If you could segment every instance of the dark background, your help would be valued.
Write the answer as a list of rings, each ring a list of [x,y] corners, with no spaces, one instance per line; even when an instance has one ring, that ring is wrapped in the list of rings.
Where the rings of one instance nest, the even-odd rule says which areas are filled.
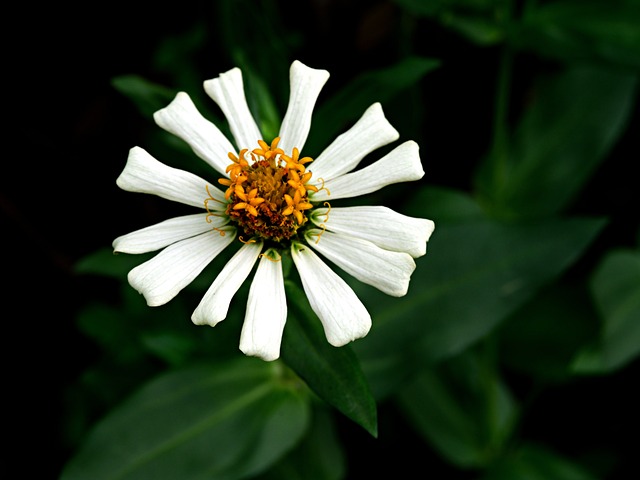
[[[129,148],[139,143],[146,129],[155,128],[109,82],[117,75],[135,73],[162,84],[169,78],[153,66],[154,52],[163,39],[186,32],[198,18],[210,28],[209,42],[190,59],[202,67],[206,79],[234,66],[230,57],[216,37],[216,8],[203,1],[148,6],[118,1],[88,6],[24,5],[5,18],[6,26],[15,28],[5,46],[5,102],[10,107],[3,123],[5,148],[0,198],[5,279],[3,298],[8,300],[4,321],[5,409],[9,447],[3,451],[3,478],[55,478],[72,451],[63,434],[67,388],[75,382],[85,366],[101,353],[77,331],[74,321],[79,310],[93,299],[114,296],[116,286],[106,279],[81,277],[74,273],[74,263],[135,227],[133,210],[145,211],[144,199],[122,194],[114,182],[124,166]],[[497,53],[493,48],[480,49],[434,24],[426,25],[414,41],[423,55],[445,59],[444,68],[428,76],[424,83],[426,172],[431,183],[466,189],[474,166],[489,145]],[[398,11],[388,2],[356,1],[288,2],[281,22],[304,34],[298,59],[332,72],[327,89],[337,88],[361,71],[389,65],[401,43]],[[637,215],[638,196],[631,158],[638,160],[638,113],[629,131],[617,148],[617,152],[593,179],[574,208],[612,213],[612,225],[595,247],[604,249],[610,239],[633,246],[636,232],[624,218]],[[347,447],[351,462],[369,462],[373,469],[392,459],[416,466],[426,461],[384,443],[384,431],[395,429],[392,414],[380,424],[381,441],[374,441],[348,423],[340,428],[360,442],[359,447]],[[623,375],[614,375],[590,384],[589,395],[596,391],[603,409],[610,409],[612,417],[588,425],[602,430],[602,438],[618,436],[624,420],[614,412],[632,410],[632,398],[609,398],[606,391],[619,391],[639,374],[637,366]],[[580,400],[587,391],[579,382],[545,398],[542,402],[565,402],[570,415],[562,420],[584,428]],[[544,67],[531,58],[517,64],[515,99],[527,89],[529,72]],[[247,28],[260,28],[237,19],[238,36]],[[434,456],[430,461],[435,469],[441,460]]]

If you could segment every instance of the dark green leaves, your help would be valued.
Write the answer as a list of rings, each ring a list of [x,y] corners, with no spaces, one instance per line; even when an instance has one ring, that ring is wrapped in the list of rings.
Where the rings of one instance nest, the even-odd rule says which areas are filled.
[[[416,368],[416,362],[429,362],[445,358],[459,353],[486,335],[545,284],[553,280],[574,262],[595,237],[604,225],[602,220],[587,219],[547,220],[528,223],[506,224],[484,219],[450,223],[439,223],[429,243],[427,255],[420,259],[407,296],[402,299],[395,299],[378,306],[373,317],[374,327],[367,337],[355,345],[374,389],[380,394],[394,386],[390,372],[403,367],[407,369]]]
[[[309,146],[308,151],[320,153],[319,149],[325,147],[351,123],[357,120],[372,103],[379,102],[384,103],[406,88],[414,85],[426,74],[439,66],[439,61],[431,59],[418,57],[409,57],[393,65],[384,69],[364,73],[357,77],[326,101],[319,105],[314,114],[313,125],[322,125],[321,129],[312,129],[309,140]]]
[[[590,286],[602,320],[600,334],[594,345],[584,349],[576,360],[574,367],[577,371],[584,373],[602,373],[619,368],[629,362],[640,353],[640,252],[628,250],[613,251],[604,259],[593,276]]]
[[[538,2],[537,6],[527,11],[520,25],[514,26],[508,40],[517,47],[532,50],[541,55],[561,60],[590,60],[617,66],[636,69],[640,68],[640,4],[634,1],[616,0],[564,0],[566,1]]]
[[[478,181],[480,190],[491,208],[496,214],[512,218],[551,215],[560,211],[571,202],[624,131],[635,100],[637,80],[635,75],[591,67],[582,66],[571,68],[540,81],[533,92],[532,100],[515,131],[507,151],[496,151],[481,168]]]
[[[501,357],[508,368],[528,375],[539,380],[556,382],[565,380],[574,374],[572,364],[577,353],[596,336],[599,320],[587,287],[580,282],[572,281],[552,283],[515,311],[504,323],[498,332],[501,348]]]
[[[164,107],[174,99],[175,92],[163,86],[153,83],[148,80],[137,75],[123,75],[112,79],[112,86],[131,100],[144,117],[151,118],[154,112]]]
[[[300,395],[299,386],[283,377],[281,364],[245,358],[212,366],[206,365],[167,373],[144,386],[141,390],[97,425],[73,460],[68,464],[62,476],[63,480],[86,479],[229,479],[244,478],[261,471],[273,463],[297,443],[306,430],[309,416],[307,401]]]
[[[503,39],[504,33],[504,23],[509,2],[504,0],[395,0],[399,5],[415,15],[435,19],[447,28],[452,30],[479,44],[486,45],[495,43]]]
[[[373,436],[377,436],[377,416],[376,405],[356,357],[348,346],[337,348],[327,342],[320,321],[310,308],[303,292],[291,282],[287,282],[286,287],[289,310],[289,314],[282,346],[282,358],[309,386],[317,395],[367,430]]]
[[[345,478],[346,464],[346,459],[339,436],[334,424],[334,419],[330,410],[323,407],[314,409],[312,423],[307,434],[297,446],[264,475],[259,476],[257,480],[306,480],[310,479],[317,480],[339,480]]]
[[[583,467],[542,446],[537,445],[525,444],[504,458],[488,471],[486,475],[482,476],[482,480],[512,480],[516,479],[539,480],[595,480],[600,477],[593,475]]]
[[[421,373],[401,390],[397,397],[403,412],[421,435],[450,462],[464,468],[482,468],[490,464],[499,453],[512,430],[517,413],[516,404],[504,382],[499,378],[492,364],[477,352],[473,350],[437,367],[422,368]]]

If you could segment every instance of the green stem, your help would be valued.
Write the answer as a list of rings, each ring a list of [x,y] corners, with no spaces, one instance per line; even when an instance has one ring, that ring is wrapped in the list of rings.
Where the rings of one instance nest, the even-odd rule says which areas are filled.
[[[497,205],[501,204],[502,191],[507,182],[509,157],[509,137],[510,133],[509,124],[509,109],[513,71],[514,53],[508,43],[503,43],[497,74],[493,123],[493,134],[490,152],[490,160],[491,196]],[[500,16],[505,32],[513,17],[513,4],[512,0],[507,0],[504,5]]]
[[[491,457],[498,456],[501,449],[501,437],[499,417],[498,381],[497,364],[497,340],[494,335],[489,335],[484,341],[482,353],[483,367],[482,381],[484,392],[487,441]]]
[[[503,186],[506,181],[508,157],[509,155],[509,137],[508,114],[512,77],[513,55],[511,49],[504,45],[500,60],[498,75],[493,128],[493,135],[491,149],[491,156],[493,160],[494,187],[498,189]]]

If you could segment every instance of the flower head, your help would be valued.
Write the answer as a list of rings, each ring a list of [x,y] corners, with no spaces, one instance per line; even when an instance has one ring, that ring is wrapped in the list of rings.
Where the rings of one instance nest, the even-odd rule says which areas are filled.
[[[202,209],[200,213],[173,218],[114,239],[114,251],[134,254],[161,250],[157,255],[128,272],[129,283],[143,295],[150,306],[165,304],[191,283],[218,254],[233,244],[239,247],[212,283],[192,315],[193,323],[215,325],[226,318],[232,298],[258,263],[251,283],[239,348],[246,354],[270,360],[278,359],[287,313],[281,257],[291,255],[310,303],[323,325],[328,341],[337,347],[368,334],[372,317],[347,283],[322,260],[318,253],[359,280],[395,297],[405,295],[415,266],[414,258],[424,255],[434,224],[431,220],[409,217],[382,206],[336,207],[332,201],[367,194],[393,183],[418,180],[424,175],[416,142],[407,141],[364,169],[354,170],[363,158],[376,149],[398,139],[398,134],[385,118],[380,104],[374,103],[348,131],[339,136],[315,159],[301,154],[309,132],[314,105],[329,74],[295,61],[290,68],[290,100],[278,137],[267,144],[247,106],[240,69],[235,68],[203,83],[206,92],[220,107],[228,121],[236,146],[229,141],[214,124],[202,117],[188,95],[180,91],[172,102],[153,116],[158,125],[187,142],[196,154],[216,171],[219,179],[212,183],[193,174],[164,165],[140,147],[133,147],[117,183],[124,190],[151,194]]]

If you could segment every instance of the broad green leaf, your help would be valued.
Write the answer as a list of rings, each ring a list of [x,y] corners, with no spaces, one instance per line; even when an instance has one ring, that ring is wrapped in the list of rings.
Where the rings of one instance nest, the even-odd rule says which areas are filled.
[[[637,76],[632,74],[590,66],[578,66],[550,76],[539,82],[534,90],[531,102],[515,131],[508,152],[499,152],[489,157],[479,170],[476,180],[479,190],[494,214],[510,218],[533,217],[555,214],[561,211],[571,202],[607,155],[625,129],[630,114],[636,101]]]
[[[263,475],[258,476],[255,480],[341,480],[345,478],[346,460],[342,447],[335,428],[332,413],[323,405],[312,410],[312,423],[307,433],[297,446],[292,450],[279,462],[271,469]]]
[[[574,367],[579,373],[606,373],[619,368],[630,362],[640,354],[640,251],[621,250],[609,253],[604,259],[593,276],[590,286],[603,322],[601,331],[597,344],[582,351],[576,359]]]
[[[167,363],[176,366],[184,362],[196,346],[197,337],[193,332],[193,324],[179,321],[182,316],[183,308],[175,302],[157,309],[151,309],[146,305],[141,296],[128,285],[122,285],[123,295],[122,304],[116,307],[104,304],[96,304],[90,305],[81,310],[77,318],[77,325],[80,331],[99,345],[105,353],[105,358],[114,363],[126,365],[139,361],[150,353],[155,357],[159,357]]]
[[[468,16],[460,14],[451,13],[443,14],[440,20],[444,27],[452,29],[457,31],[476,44],[485,46],[495,44],[503,40],[504,34],[504,29],[500,23],[496,20],[495,15],[485,16]]]
[[[499,329],[502,361],[511,369],[548,381],[562,381],[572,374],[571,365],[576,353],[594,338],[597,332],[598,318],[586,286],[576,282],[554,282],[512,314]]]
[[[92,274],[115,278],[121,280],[126,278],[128,272],[133,268],[152,256],[154,254],[132,255],[119,253],[114,255],[113,249],[104,247],[80,259],[75,266],[75,272],[79,274]]]
[[[448,11],[457,9],[469,12],[486,12],[505,4],[505,0],[393,0],[398,4],[409,11],[416,14],[426,16],[433,16],[437,14],[441,14]]]
[[[392,66],[379,70],[367,72],[360,75],[328,99],[322,102],[315,111],[313,118],[313,125],[321,126],[321,128],[312,127],[309,139],[305,148],[310,154],[316,155],[320,153],[320,149],[325,147],[351,123],[356,121],[370,105],[376,102],[384,103],[392,98],[401,91],[415,84],[423,78],[426,74],[439,66],[439,61],[431,59],[418,57],[409,57]]]
[[[567,61],[584,60],[594,61],[609,65],[626,67],[637,70],[640,66],[640,4],[627,1],[613,0],[566,0],[564,1],[540,2],[533,8],[527,9],[521,24],[514,25],[510,32],[508,41],[518,48],[530,50],[541,56]]]
[[[61,480],[88,479],[152,479],[156,480],[223,479],[227,480],[245,478],[263,471],[277,461],[300,440],[307,427],[309,413],[307,399],[300,396],[298,387],[283,378],[280,363],[266,363],[259,360],[244,357],[230,362],[193,367],[164,374],[145,385],[127,401],[101,421],[90,434],[75,456],[66,466],[62,474]]]
[[[446,28],[454,30],[476,43],[482,45],[490,45],[502,40],[504,33],[503,20],[505,20],[505,6],[509,3],[504,0],[395,0],[400,6],[412,14],[436,19]]]
[[[485,480],[597,480],[597,477],[577,463],[563,457],[558,454],[540,446],[525,444],[491,468],[480,479]]]
[[[604,225],[602,220],[574,218],[541,220],[535,222],[507,224],[489,220],[477,220],[448,224],[439,224],[429,242],[428,254],[418,259],[407,296],[390,299],[360,288],[361,296],[372,313],[373,327],[369,335],[353,345],[378,399],[386,394],[424,363],[439,360],[458,354],[490,332],[541,288],[553,280],[579,258]]]
[[[132,101],[142,115],[146,118],[151,118],[154,112],[164,107],[174,99],[175,91],[161,85],[156,84],[144,78],[137,75],[121,75],[123,76],[114,77],[111,82],[113,87]]]
[[[516,406],[510,393],[497,374],[495,366],[491,367],[474,351],[472,355],[466,352],[462,356],[455,358],[436,367],[423,368],[416,378],[400,391],[397,400],[409,423],[448,461],[462,468],[483,467],[490,463],[501,451],[503,442],[510,434],[516,414]]]
[[[120,310],[107,305],[90,305],[83,309],[77,317],[77,324],[80,331],[101,346],[108,353],[110,358],[120,363],[130,363],[140,358],[142,352],[137,334],[136,325],[131,322],[131,318]]]
[[[450,462],[463,467],[482,465],[485,461],[479,430],[468,410],[459,404],[451,391],[443,384],[443,380],[431,371],[424,371],[398,394],[399,403],[406,415],[408,423],[424,435],[429,442]]]
[[[201,340],[198,336],[194,335],[192,326],[175,320],[182,317],[182,309],[175,304],[169,305],[158,310],[149,309],[141,299],[140,295],[127,285],[121,285],[122,296],[117,307],[107,304],[90,304],[79,312],[76,322],[78,330],[99,347],[101,355],[83,370],[80,380],[83,393],[99,404],[102,411],[121,401],[141,384],[154,376],[167,364],[177,365],[185,362],[188,356],[192,355]],[[169,352],[167,348],[161,349],[153,345],[148,345],[144,338],[148,337],[163,336],[181,344],[181,350]],[[84,425],[86,429],[91,425]]]
[[[357,358],[349,346],[335,347],[328,343],[320,321],[311,309],[302,290],[289,280],[285,284],[289,307],[288,320],[284,333],[281,354],[285,363],[297,373],[318,396],[352,420],[360,425],[372,435],[377,437],[377,414],[376,405]]]
[[[480,205],[467,194],[461,191],[444,187],[427,186],[420,189],[412,195],[403,211],[404,214],[422,218],[428,218],[434,221],[437,227],[443,222],[450,223],[464,221],[476,220],[485,218],[485,214]]]
[[[142,343],[146,349],[152,352],[158,357],[171,366],[181,366],[186,364],[195,347],[193,339],[187,336],[183,336],[173,332],[162,332],[151,332],[147,333],[142,336]]]

